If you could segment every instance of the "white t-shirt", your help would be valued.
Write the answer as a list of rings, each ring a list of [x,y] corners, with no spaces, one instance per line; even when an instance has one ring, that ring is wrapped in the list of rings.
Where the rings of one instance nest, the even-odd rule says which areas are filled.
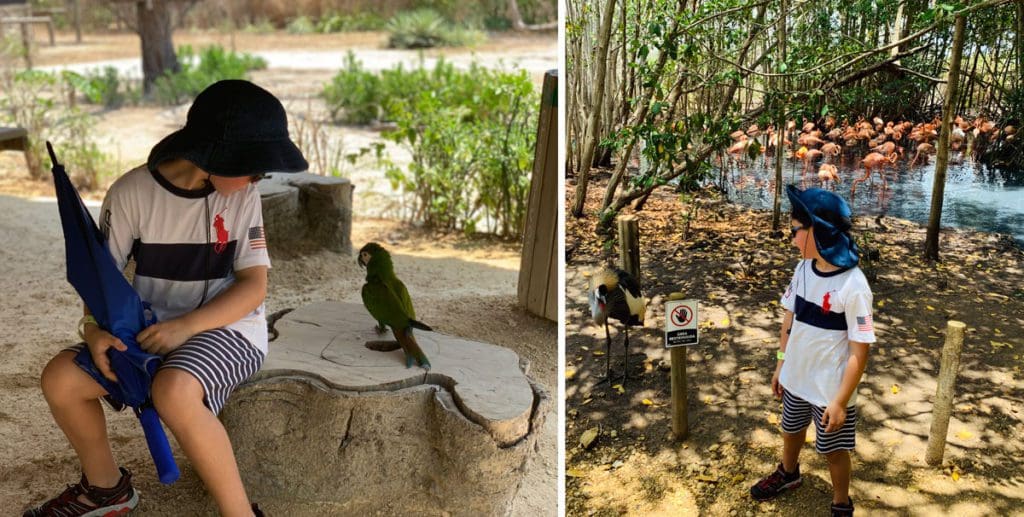
[[[795,313],[780,375],[780,383],[792,393],[817,406],[826,407],[838,393],[850,354],[849,341],[873,343],[875,339],[872,318],[872,293],[866,278],[858,267],[825,273],[818,270],[811,258],[799,261],[789,286],[780,300],[784,308]],[[847,406],[855,405],[857,394],[855,388]]]
[[[187,191],[176,187],[158,174],[140,166],[124,174],[108,190],[100,212],[100,229],[107,235],[109,250],[122,271],[132,257],[136,264],[133,285],[143,301],[150,303],[158,321],[170,320],[193,310],[212,299],[234,282],[234,272],[255,266],[270,266],[263,228],[260,194],[253,183],[226,197],[209,187],[202,191]],[[267,333],[264,303],[252,312],[226,327],[240,332],[265,355],[267,351]]]

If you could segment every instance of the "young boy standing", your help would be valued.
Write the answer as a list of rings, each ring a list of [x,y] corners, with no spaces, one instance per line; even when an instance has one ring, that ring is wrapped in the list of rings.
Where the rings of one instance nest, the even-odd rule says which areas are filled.
[[[185,127],[166,137],[152,149],[147,164],[127,172],[110,187],[101,209],[100,225],[114,260],[123,270],[131,257],[135,263],[134,287],[142,299],[150,303],[158,321],[135,336],[141,348],[165,359],[154,378],[150,392],[157,411],[174,436],[224,516],[263,515],[248,501],[226,431],[216,416],[235,387],[258,370],[267,352],[267,332],[264,308],[269,262],[263,230],[260,196],[254,184],[266,172],[300,172],[309,165],[289,137],[285,109],[271,93],[245,80],[216,82],[198,95],[189,111]],[[139,498],[131,483],[131,473],[116,464],[107,436],[104,414],[99,400],[108,394],[101,385],[72,360],[85,347],[105,377],[116,382],[107,354],[110,349],[126,350],[119,339],[98,326],[86,308],[78,329],[83,342],[59,353],[46,365],[41,378],[42,390],[55,420],[75,450],[82,468],[82,480],[41,506],[24,512],[25,517],[46,516],[122,515],[136,507]]]
[[[852,516],[854,509],[849,493],[851,466],[849,451],[855,448],[856,390],[866,365],[869,343],[875,342],[872,318],[872,293],[865,277],[858,267],[859,252],[849,232],[851,226],[849,205],[840,197],[829,191],[813,188],[803,191],[788,185],[787,194],[792,205],[792,244],[801,251],[801,260],[781,301],[786,311],[782,325],[776,369],[771,382],[773,394],[783,400],[782,426],[784,446],[782,460],[776,471],[759,481],[750,491],[755,500],[767,500],[801,484],[798,457],[812,419],[816,429],[815,450],[827,458],[833,486],[832,516]]]

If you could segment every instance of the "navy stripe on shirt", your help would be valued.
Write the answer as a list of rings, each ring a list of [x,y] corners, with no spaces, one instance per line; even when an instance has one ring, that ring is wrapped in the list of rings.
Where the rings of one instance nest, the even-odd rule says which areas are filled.
[[[224,278],[232,273],[237,241],[228,241],[219,254],[215,249],[216,243],[195,243],[163,244],[145,243],[137,239],[133,242],[132,253],[136,262],[136,274],[149,277],[175,281],[198,281]]]
[[[822,307],[812,302],[807,301],[798,295],[795,302],[795,310],[794,312],[796,320],[814,327],[830,330],[840,330],[844,331],[848,330],[845,314],[828,311],[824,311]]]

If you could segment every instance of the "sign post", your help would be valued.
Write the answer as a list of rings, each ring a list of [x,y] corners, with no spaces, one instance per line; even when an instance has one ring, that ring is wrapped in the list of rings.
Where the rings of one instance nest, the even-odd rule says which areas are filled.
[[[698,300],[672,300],[665,303],[666,324],[665,333],[665,346],[670,349],[671,359],[671,388],[673,415],[672,422],[673,435],[676,441],[681,441],[686,439],[688,435],[688,418],[687,395],[686,360],[685,347],[695,345],[699,342],[699,337],[697,325],[698,319]]]

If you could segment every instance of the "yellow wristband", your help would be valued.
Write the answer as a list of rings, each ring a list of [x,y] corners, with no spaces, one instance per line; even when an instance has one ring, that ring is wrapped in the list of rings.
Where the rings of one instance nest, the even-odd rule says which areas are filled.
[[[785,353],[782,351],[780,350],[776,352],[776,356],[777,360],[784,360]]]
[[[84,330],[85,332],[85,326],[90,323],[98,326],[97,320],[91,315],[85,315],[79,320],[78,327],[78,334],[81,340],[85,342]]]

